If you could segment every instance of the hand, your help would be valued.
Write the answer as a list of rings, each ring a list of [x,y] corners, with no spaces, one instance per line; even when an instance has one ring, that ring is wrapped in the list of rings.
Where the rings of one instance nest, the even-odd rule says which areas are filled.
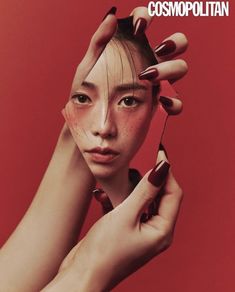
[[[182,198],[182,191],[178,185],[171,171],[162,150],[157,160],[162,160],[154,169],[146,174],[128,198],[112,211],[101,218],[91,229],[85,237],[70,253],[64,261],[58,274],[54,280],[42,291],[66,291],[66,288],[73,287],[73,291],[108,291],[116,285],[123,279],[135,271],[157,255],[169,247],[172,241],[174,229]],[[144,211],[160,192],[164,192],[160,200],[156,216],[152,216],[147,222],[142,222],[141,218]]]
[[[91,198],[91,192],[95,185],[95,180],[71,136],[66,125],[65,125],[62,130],[52,157],[44,176],[31,205],[15,231],[9,239],[1,249],[0,254],[0,275],[1,291],[38,291],[48,283],[53,276],[57,272],[61,262],[77,241]],[[107,16],[93,36],[86,54],[78,68],[78,81],[82,82],[90,70],[114,32],[116,28],[116,18],[113,16]],[[45,238],[50,238],[50,240],[45,240]],[[21,269],[23,265],[25,269]]]
[[[148,69],[157,69],[155,78],[150,80],[154,83],[158,83],[163,80],[168,80],[171,84],[180,79],[186,74],[188,70],[187,64],[183,59],[172,60],[177,56],[186,51],[188,44],[187,38],[184,34],[180,33],[176,33],[163,40],[163,42],[157,46],[154,49],[158,63],[157,65],[151,66],[147,68],[142,76],[144,79],[148,79],[147,72]],[[152,21],[152,17],[149,16],[148,12],[146,7],[136,7],[131,13],[133,16],[133,24],[135,28],[135,33],[140,33],[144,31],[148,28]],[[177,98],[172,98],[169,97],[165,98],[160,98],[160,101],[164,107],[168,114],[172,115],[179,114],[182,110],[183,105],[181,100]]]

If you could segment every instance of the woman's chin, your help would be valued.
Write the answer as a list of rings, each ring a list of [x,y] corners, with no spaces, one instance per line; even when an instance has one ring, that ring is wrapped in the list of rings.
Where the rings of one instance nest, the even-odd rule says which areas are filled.
[[[91,164],[93,165],[89,165],[89,167],[92,173],[97,180],[101,180],[108,179],[114,176],[117,172],[117,168],[112,165],[108,164]]]

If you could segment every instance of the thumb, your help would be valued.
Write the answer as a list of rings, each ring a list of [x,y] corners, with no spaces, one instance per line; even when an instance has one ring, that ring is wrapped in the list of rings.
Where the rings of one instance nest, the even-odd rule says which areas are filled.
[[[158,193],[163,185],[167,177],[170,165],[167,161],[161,160],[152,170],[145,174],[145,175],[127,199],[123,203],[122,205],[129,218],[136,220],[137,219],[139,220],[143,212],[155,198]]]

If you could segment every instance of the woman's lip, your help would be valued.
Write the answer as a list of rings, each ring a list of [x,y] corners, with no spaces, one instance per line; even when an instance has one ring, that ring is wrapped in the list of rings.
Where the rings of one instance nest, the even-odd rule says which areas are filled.
[[[87,150],[87,153],[89,153],[90,157],[93,162],[100,163],[108,163],[112,162],[116,157],[117,159],[118,154],[110,153],[103,153],[93,152],[89,152]]]
[[[120,153],[108,147],[103,148],[99,147],[97,147],[92,149],[86,151],[86,152],[91,153],[106,155],[117,155]]]

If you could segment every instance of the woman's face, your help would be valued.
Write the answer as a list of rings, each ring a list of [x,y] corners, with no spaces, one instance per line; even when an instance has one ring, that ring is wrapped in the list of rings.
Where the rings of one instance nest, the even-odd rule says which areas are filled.
[[[80,150],[92,172],[96,178],[106,178],[116,173],[125,167],[128,167],[130,161],[136,153],[142,144],[147,133],[154,109],[152,94],[152,84],[148,81],[143,81],[139,80],[137,75],[147,67],[145,62],[141,59],[140,55],[136,50],[131,52],[132,59],[135,65],[133,69],[133,63],[128,60],[130,57],[119,42],[113,44],[108,44],[105,50],[87,77],[79,88],[72,88],[72,98],[66,106],[66,117],[69,127],[72,127],[75,140]],[[76,75],[73,83],[76,84]]]

